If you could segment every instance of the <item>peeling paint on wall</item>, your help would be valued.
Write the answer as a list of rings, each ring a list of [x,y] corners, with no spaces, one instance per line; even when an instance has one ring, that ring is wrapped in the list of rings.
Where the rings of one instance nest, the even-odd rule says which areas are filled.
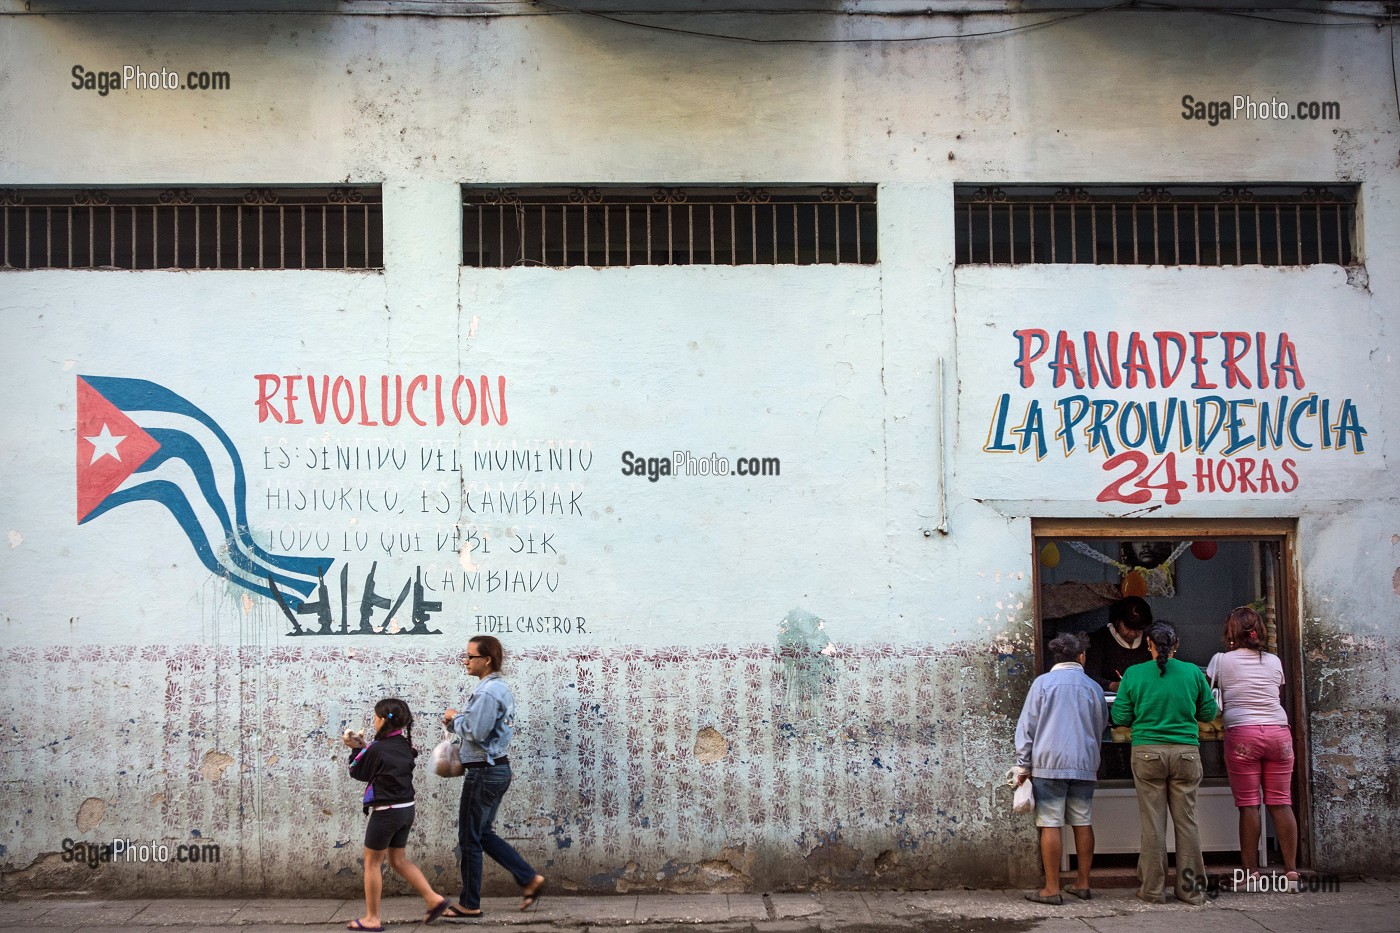
[[[500,818],[505,831],[564,884],[583,891],[700,891],[862,886],[879,874],[883,884],[983,883],[1006,876],[1008,850],[1032,855],[1024,822],[1014,821],[999,791],[1014,722],[982,701],[989,688],[1024,691],[1021,675],[1006,675],[1011,659],[984,647],[840,646],[842,672],[805,673],[805,693],[796,697],[783,654],[761,647],[576,650],[532,649],[511,657],[506,668],[521,703],[512,758],[518,778]],[[161,729],[130,731],[93,761],[93,739],[118,727],[88,712],[84,728],[43,752],[51,765],[70,759],[101,784],[107,811],[101,834],[157,839],[186,836],[192,827],[224,850],[218,877],[190,871],[189,891],[344,892],[339,873],[357,868],[357,848],[343,843],[362,832],[358,787],[345,775],[337,739],[345,724],[362,718],[369,697],[393,691],[422,709],[445,705],[467,690],[455,653],[286,648],[122,647],[11,649],[0,654],[0,675],[24,667],[38,689],[59,699],[40,713],[36,731],[56,735],[77,709],[106,709],[94,701],[119,682],[166,698]],[[423,772],[417,780],[420,802],[413,845],[429,878],[454,872],[455,785]],[[36,775],[17,787],[36,804],[18,818],[9,865],[37,858],[30,846],[64,807],[71,815],[86,798],[82,778],[59,795],[35,793],[44,779]],[[169,876],[136,864],[97,872],[129,893],[159,893]],[[260,736],[232,735],[256,705],[263,731]],[[825,709],[821,719],[794,715],[794,706]],[[714,726],[697,727],[700,710],[713,711]],[[208,748],[237,745],[237,754]],[[612,860],[617,872],[597,873]]]
[[[697,759],[703,763],[712,763],[723,760],[728,752],[728,744],[722,735],[712,727],[705,727],[698,733],[694,747],[694,753]]]
[[[234,758],[227,754],[215,751],[209,751],[204,755],[199,771],[205,780],[218,781],[223,775],[227,768],[234,763]]]
[[[1314,841],[1316,865],[1332,871],[1365,873],[1382,866],[1400,864],[1400,702],[1400,676],[1394,663],[1400,644],[1394,637],[1375,635],[1358,636],[1315,621],[1304,627],[1304,673],[1312,750],[1313,814],[1319,830]]]
[[[101,824],[106,814],[106,802],[100,798],[87,798],[81,805],[76,816],[76,823],[80,832],[87,833],[94,829]]]

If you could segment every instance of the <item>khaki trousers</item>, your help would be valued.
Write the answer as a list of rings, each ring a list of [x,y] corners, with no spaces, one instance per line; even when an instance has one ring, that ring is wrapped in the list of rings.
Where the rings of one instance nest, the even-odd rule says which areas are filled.
[[[1175,833],[1176,873],[1175,893],[1179,901],[1197,905],[1205,903],[1205,873],[1196,814],[1197,791],[1202,778],[1202,767],[1199,747],[1194,745],[1135,745],[1132,750],[1132,766],[1140,816],[1140,850],[1137,873],[1140,884],[1138,897],[1149,902],[1163,902],[1167,870],[1166,819],[1169,810]]]

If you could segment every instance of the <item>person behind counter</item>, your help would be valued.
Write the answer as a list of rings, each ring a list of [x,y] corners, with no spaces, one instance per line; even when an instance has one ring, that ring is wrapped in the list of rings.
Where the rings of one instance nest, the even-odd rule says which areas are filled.
[[[1086,657],[1085,672],[1108,693],[1117,691],[1124,672],[1133,665],[1147,662],[1152,659],[1143,634],[1153,621],[1152,610],[1144,598],[1129,596],[1110,604],[1108,624],[1090,634]]]
[[[1212,656],[1206,675],[1221,689],[1225,728],[1224,756],[1234,801],[1238,809],[1241,861],[1248,876],[1259,874],[1258,849],[1261,831],[1260,794],[1273,819],[1289,888],[1296,888],[1299,875],[1296,870],[1297,822],[1291,807],[1291,782],[1294,764],[1294,751],[1287,715],[1280,701],[1285,674],[1279,657],[1263,649],[1264,626],[1259,614],[1249,607],[1234,608],[1226,619],[1223,636],[1228,651]]]
[[[1201,668],[1174,658],[1179,642],[1173,626],[1159,621],[1144,633],[1153,662],[1135,665],[1125,671],[1109,716],[1115,725],[1132,727],[1132,768],[1140,815],[1140,845],[1137,875],[1141,885],[1135,896],[1149,903],[1164,904],[1167,863],[1166,818],[1170,809],[1176,844],[1176,896],[1179,901],[1201,907],[1206,901],[1206,877],[1196,817],[1196,794],[1203,775],[1197,723],[1211,721],[1220,713]]]

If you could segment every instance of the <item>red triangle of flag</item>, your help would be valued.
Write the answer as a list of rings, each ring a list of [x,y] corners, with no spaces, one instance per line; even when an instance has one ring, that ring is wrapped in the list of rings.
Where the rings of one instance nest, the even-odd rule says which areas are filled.
[[[77,435],[76,448],[77,521],[81,524],[91,512],[159,449],[159,443],[82,378],[77,377]]]

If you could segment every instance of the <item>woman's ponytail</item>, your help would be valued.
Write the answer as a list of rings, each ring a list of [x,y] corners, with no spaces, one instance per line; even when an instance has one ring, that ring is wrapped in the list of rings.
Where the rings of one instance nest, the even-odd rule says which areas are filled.
[[[1263,622],[1257,611],[1246,606],[1233,609],[1227,617],[1225,624],[1224,636],[1228,649],[1247,648],[1257,651],[1262,657],[1264,646],[1262,639],[1263,631]]]
[[[1147,639],[1155,646],[1157,651],[1156,662],[1159,668],[1159,676],[1165,676],[1167,663],[1178,642],[1177,636],[1174,629],[1170,624],[1163,622],[1155,622],[1146,632]]]

